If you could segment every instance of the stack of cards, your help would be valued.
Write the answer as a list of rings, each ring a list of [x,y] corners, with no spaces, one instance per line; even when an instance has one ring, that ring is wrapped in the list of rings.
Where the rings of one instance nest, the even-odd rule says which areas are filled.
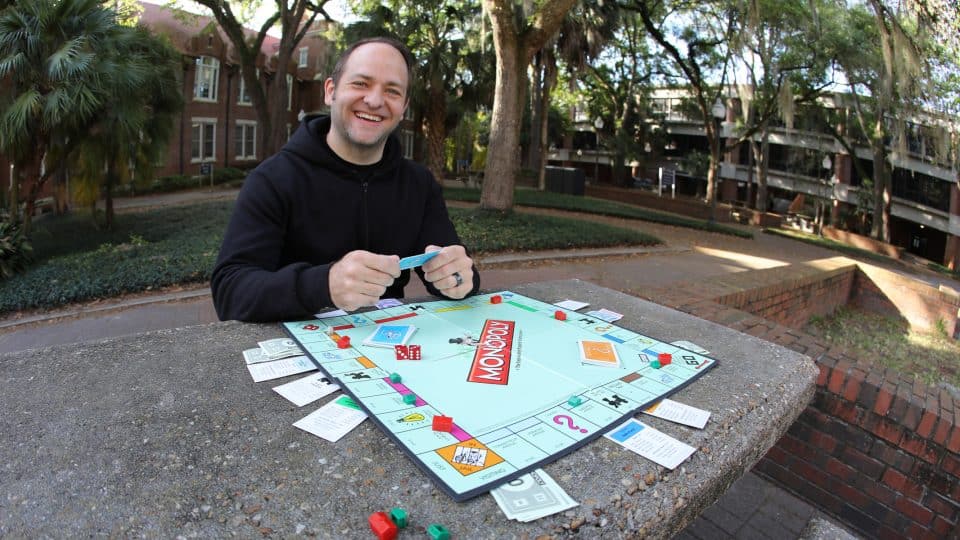
[[[621,363],[615,347],[613,343],[606,341],[600,341],[578,340],[581,363],[585,364],[621,368]]]
[[[509,519],[513,519],[523,522],[528,522],[575,507],[579,504],[568,495],[558,484],[540,468],[528,474],[520,477],[490,492],[503,512]]]
[[[411,325],[379,325],[373,333],[363,341],[364,345],[387,348],[393,348],[397,345],[406,345],[410,338],[416,330],[416,327]]]

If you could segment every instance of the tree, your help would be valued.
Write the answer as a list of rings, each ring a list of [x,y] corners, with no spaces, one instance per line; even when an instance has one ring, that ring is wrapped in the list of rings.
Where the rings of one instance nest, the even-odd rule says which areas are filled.
[[[868,0],[869,10],[860,5],[844,12],[846,16],[841,23],[847,40],[838,46],[836,58],[851,86],[850,103],[851,115],[871,150],[873,167],[872,185],[874,203],[871,236],[881,241],[889,241],[890,212],[892,203],[892,172],[887,148],[888,140],[896,147],[905,135],[901,121],[893,122],[892,118],[901,118],[913,108],[919,108],[918,96],[923,75],[925,58],[920,36],[915,33],[916,24],[902,25],[903,14],[898,15],[877,0]]]
[[[132,86],[115,88],[112,93],[116,97],[99,112],[79,142],[70,159],[72,177],[80,189],[96,194],[102,190],[105,197],[105,227],[112,228],[114,215],[112,190],[120,184],[133,178],[143,182],[151,179],[158,159],[162,157],[172,134],[176,116],[184,104],[177,77],[180,66],[180,54],[169,44],[154,36],[145,27],[125,28],[112,40],[109,53],[115,65],[129,73]]]
[[[668,79],[685,81],[700,117],[709,145],[711,166],[707,176],[706,200],[716,201],[718,165],[721,157],[721,143],[712,112],[713,105],[721,96],[731,59],[731,40],[739,28],[738,13],[729,2],[713,0],[706,2],[691,0],[668,1],[662,0],[634,0],[622,6],[638,13],[649,35],[675,64],[679,73],[667,74]],[[711,220],[715,217],[711,211]]]
[[[822,13],[818,18],[817,3],[802,1],[747,0],[736,4],[744,22],[742,30],[734,35],[732,46],[742,66],[747,79],[746,84],[738,87],[742,105],[741,125],[745,128],[754,126],[759,138],[759,145],[752,136],[747,141],[757,180],[756,207],[762,212],[767,210],[767,176],[769,164],[770,121],[779,116],[788,126],[792,126],[796,108],[805,103],[812,103],[832,81],[827,79],[827,69],[830,63],[829,53],[821,43],[831,37],[823,35],[827,28],[819,20],[830,15]],[[748,205],[753,206],[753,195],[748,192]],[[755,175],[752,167],[748,174]]]
[[[401,35],[416,59],[415,79],[412,83],[411,103],[420,113],[427,148],[425,162],[438,181],[442,181],[445,171],[445,144],[448,130],[457,125],[463,113],[476,108],[478,92],[471,92],[468,87],[483,84],[483,70],[477,70],[479,49],[471,46],[469,39],[472,24],[479,14],[479,8],[472,3],[461,0],[428,0],[417,2],[394,0],[387,2],[365,0],[354,3],[355,13],[364,15],[368,18],[347,28],[345,35],[348,41],[375,35]]]
[[[61,166],[60,162],[50,162],[43,168],[44,158],[50,150],[66,156],[93,118],[113,97],[110,89],[133,87],[128,73],[118,68],[109,52],[113,39],[122,27],[116,24],[114,13],[102,7],[99,0],[16,0],[0,13],[0,80],[6,80],[0,96],[0,151],[11,157],[17,174],[11,190],[11,216],[19,215],[20,191],[25,190],[24,229],[28,234],[36,199],[43,185]]]
[[[490,16],[496,59],[496,84],[492,111],[490,140],[480,204],[481,208],[493,210],[506,211],[512,209],[515,177],[519,167],[520,132],[527,79],[526,71],[535,54],[557,30],[566,14],[574,4],[576,0],[545,0],[539,3],[531,13],[527,14],[518,3],[511,0],[483,0],[484,9]]]
[[[585,86],[592,117],[612,119],[604,122],[604,126],[609,126],[612,133],[609,146],[614,150],[614,178],[623,183],[630,178],[623,169],[624,161],[644,157],[640,152],[651,139],[650,124],[642,119],[652,117],[647,96],[658,62],[650,53],[646,38],[646,31],[636,13],[624,12],[618,17],[619,27],[615,35],[601,55],[602,61],[583,64],[582,68],[588,75],[582,78]]]
[[[549,113],[551,105],[551,96],[558,79],[558,61],[562,61],[568,70],[579,72],[588,69],[592,61],[600,55],[606,43],[612,39],[619,20],[619,11],[614,3],[580,3],[568,12],[554,37],[539,51],[534,55],[531,103],[530,143],[528,147],[528,166],[539,171],[539,189],[545,189],[546,139],[549,127]]]
[[[287,138],[285,122],[279,120],[286,116],[288,89],[286,75],[296,49],[318,16],[331,20],[323,8],[328,0],[274,0],[276,11],[264,21],[256,35],[251,38],[244,29],[249,14],[253,13],[260,4],[262,0],[194,0],[199,4],[207,7],[231,43],[237,55],[241,75],[258,118],[258,125],[264,127],[261,131],[261,147],[265,155],[272,155],[283,145]],[[273,66],[275,71],[272,77],[257,78],[257,60],[268,31],[276,25],[281,27],[280,41]],[[239,7],[239,14],[234,12],[233,6]]]

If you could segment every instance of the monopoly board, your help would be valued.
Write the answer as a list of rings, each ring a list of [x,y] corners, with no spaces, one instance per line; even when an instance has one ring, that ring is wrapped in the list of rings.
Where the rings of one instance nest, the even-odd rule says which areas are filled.
[[[639,334],[593,317],[510,292],[478,295],[462,301],[431,301],[323,319],[284,323],[284,328],[323,372],[361,405],[371,418],[409,454],[415,463],[455,500],[462,501],[488,491],[579,448],[658,399],[675,392],[717,364],[714,359]],[[420,346],[420,360],[399,359],[394,348],[369,341],[385,327],[414,327],[407,343]],[[580,341],[613,345],[620,366],[588,364],[582,361]],[[436,415],[453,418],[451,431],[434,431],[432,421]],[[658,369],[650,365],[662,353],[669,353],[673,361]],[[350,337],[350,347],[340,348],[336,342],[344,336]]]

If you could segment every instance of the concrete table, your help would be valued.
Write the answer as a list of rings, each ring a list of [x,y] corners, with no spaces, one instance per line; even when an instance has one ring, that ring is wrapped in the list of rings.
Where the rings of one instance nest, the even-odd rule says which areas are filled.
[[[441,492],[369,421],[334,445],[291,426],[318,406],[295,407],[270,389],[293,378],[254,384],[245,368],[241,351],[256,346],[256,341],[283,335],[277,325],[217,323],[1,355],[2,412],[0,426],[0,536],[28,537],[49,536],[247,537],[308,535],[324,538],[373,538],[366,521],[370,513],[400,506],[409,512],[411,525],[400,538],[426,537],[423,529],[430,523],[443,523],[456,538],[502,538],[576,534],[587,537],[668,537],[683,529],[765,453],[797,417],[813,395],[817,370],[809,358],[781,347],[669,309],[576,279],[516,286],[513,291],[550,302],[573,298],[625,314],[619,325],[664,341],[689,340],[708,349],[721,365],[673,397],[714,413],[704,430],[689,429],[647,416],[644,421],[700,450],[672,472],[602,438],[544,468],[581,506],[528,524],[508,521],[488,495],[457,504]]]

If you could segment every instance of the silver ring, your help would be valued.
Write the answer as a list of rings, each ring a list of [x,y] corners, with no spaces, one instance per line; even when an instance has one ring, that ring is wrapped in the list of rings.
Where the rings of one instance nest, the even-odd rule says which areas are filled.
[[[455,281],[455,286],[458,287],[462,285],[463,283],[463,279],[459,272],[455,272],[451,275],[454,277]]]

